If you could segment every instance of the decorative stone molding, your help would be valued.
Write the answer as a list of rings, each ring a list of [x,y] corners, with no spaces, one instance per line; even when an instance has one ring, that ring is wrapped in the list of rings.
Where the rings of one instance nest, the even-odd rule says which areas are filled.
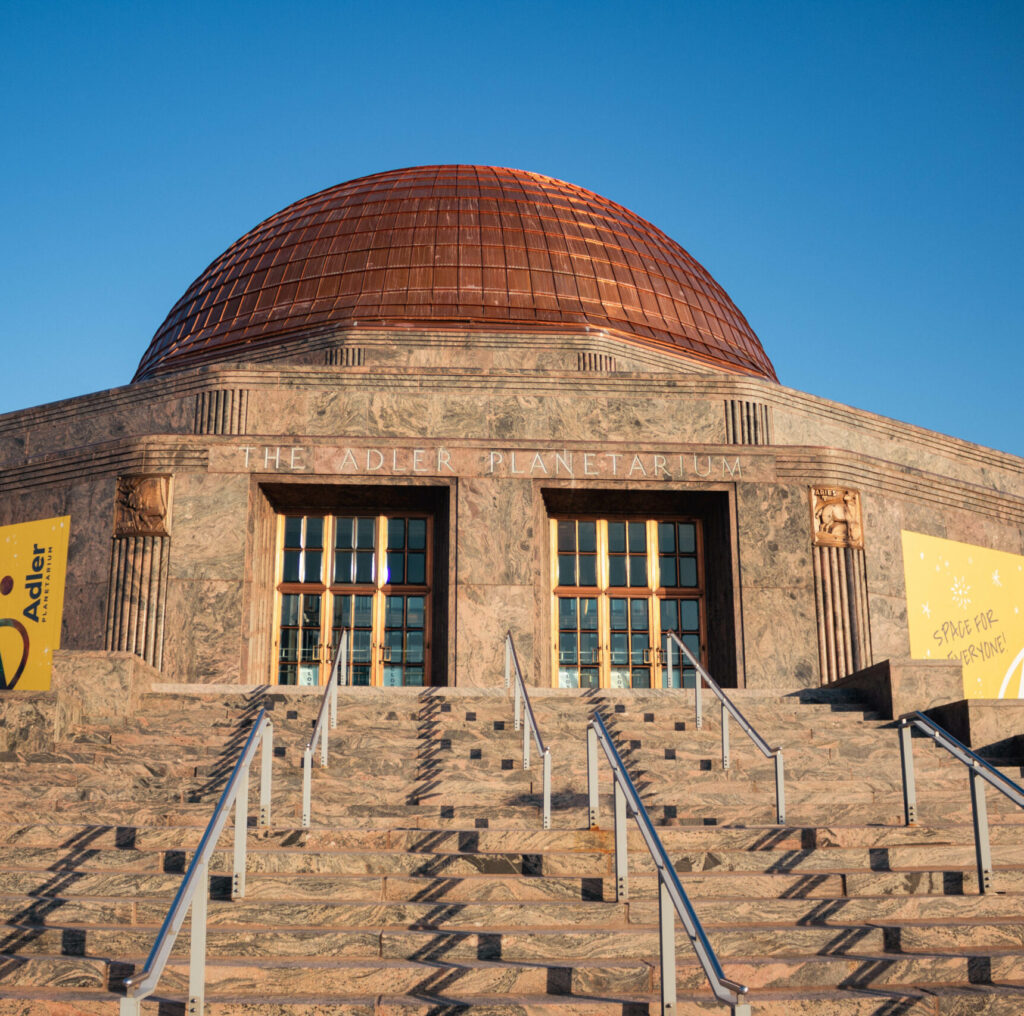
[[[326,350],[325,361],[327,365],[348,367],[363,366],[365,361],[365,351],[364,347],[346,346],[336,346]]]
[[[170,510],[170,475],[129,475],[118,477],[115,504],[114,536],[118,538],[135,537],[163,537],[169,535]]]
[[[136,654],[156,669],[161,669],[170,544],[169,536],[120,536],[113,540],[109,578],[104,647],[109,651],[124,651]]]
[[[579,371],[588,372],[613,372],[616,368],[616,362],[614,357],[610,355],[591,352],[581,352],[577,353],[577,366]]]
[[[813,486],[810,492],[813,534],[813,544],[818,547],[863,548],[863,532],[860,496],[858,491],[838,487],[824,486]]]
[[[767,405],[751,401],[728,399],[725,403],[725,411],[727,442],[733,444],[756,445],[767,445],[771,443],[771,411]]]
[[[219,434],[242,435],[247,434],[247,416],[249,391],[244,389],[219,389],[199,392],[196,397],[194,428],[195,434]]]

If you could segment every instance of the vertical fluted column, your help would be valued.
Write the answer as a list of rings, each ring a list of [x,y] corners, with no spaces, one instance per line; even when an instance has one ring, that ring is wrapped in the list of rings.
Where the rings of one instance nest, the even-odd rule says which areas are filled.
[[[168,536],[126,536],[113,539],[109,577],[105,637],[105,650],[133,652],[157,669],[161,667],[170,543]]]
[[[196,397],[194,424],[194,432],[198,434],[219,434],[244,435],[247,431],[247,420],[249,392],[243,389],[216,389],[199,392]]]
[[[161,667],[170,552],[171,476],[162,474],[119,476],[115,499],[115,520],[109,573],[104,645],[106,650],[132,652],[157,669]]]
[[[756,402],[740,400],[725,400],[726,435],[727,442],[732,444],[767,445],[771,443],[771,415],[769,406]]]

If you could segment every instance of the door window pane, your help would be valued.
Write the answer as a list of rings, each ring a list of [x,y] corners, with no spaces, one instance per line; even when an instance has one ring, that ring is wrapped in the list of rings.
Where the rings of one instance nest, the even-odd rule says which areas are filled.
[[[410,552],[407,559],[407,580],[409,584],[424,584],[426,580],[426,554],[417,552]]]
[[[410,550],[426,550],[426,537],[427,527],[425,519],[417,519],[415,518],[408,521],[408,545]]]
[[[306,528],[305,547],[310,548],[323,548],[323,518],[311,516],[306,518]]]

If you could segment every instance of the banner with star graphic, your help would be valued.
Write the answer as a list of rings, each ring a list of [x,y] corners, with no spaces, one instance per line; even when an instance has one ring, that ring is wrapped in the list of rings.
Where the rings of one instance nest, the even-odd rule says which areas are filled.
[[[913,659],[952,659],[962,662],[965,698],[1024,698],[1024,556],[912,532],[901,531],[911,652]]]
[[[0,527],[0,690],[48,690],[50,686],[53,652],[59,648],[66,572],[70,517],[62,516]]]

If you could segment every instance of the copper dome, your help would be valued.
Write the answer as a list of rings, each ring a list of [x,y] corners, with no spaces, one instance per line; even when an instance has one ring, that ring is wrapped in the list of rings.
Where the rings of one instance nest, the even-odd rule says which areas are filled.
[[[721,369],[776,380],[773,366],[743,315],[705,269],[674,241],[631,211],[583,188],[530,172],[482,166],[430,166],[389,171],[341,184],[293,203],[244,235],[202,273],[168,314],[140,362],[135,381],[209,362],[245,360],[246,349],[297,336],[311,328],[364,326],[488,327],[496,330],[545,329],[576,331],[587,325]]]

